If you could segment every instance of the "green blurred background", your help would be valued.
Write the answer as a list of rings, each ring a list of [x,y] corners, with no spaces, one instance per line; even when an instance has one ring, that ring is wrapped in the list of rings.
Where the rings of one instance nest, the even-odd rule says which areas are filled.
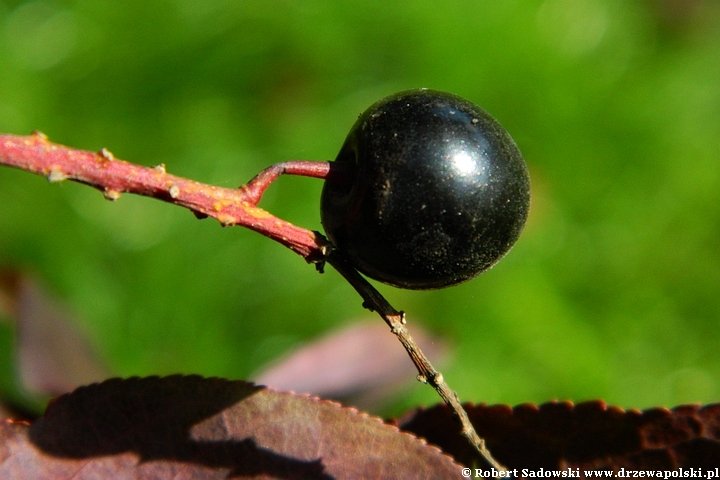
[[[518,142],[532,173],[533,201],[530,220],[517,246],[500,264],[474,281],[442,291],[414,292],[379,286],[392,304],[453,345],[452,356],[442,373],[463,400],[493,403],[542,402],[556,398],[577,401],[597,398],[627,408],[720,400],[720,3],[709,0],[622,1],[600,0],[389,2],[130,0],[0,1],[0,132],[22,134],[40,129],[56,142],[93,151],[107,146],[117,157],[146,165],[165,163],[170,173],[235,188],[267,165],[287,159],[333,159],[358,114],[377,99],[404,88],[427,87],[450,91],[474,101],[498,118]],[[43,177],[0,167],[0,263],[33,271],[67,302],[114,371],[121,376],[184,373],[243,378],[292,347],[364,315],[358,295],[332,270],[322,276],[293,253],[253,232],[239,228],[222,229],[212,220],[198,221],[186,210],[129,194],[111,204],[95,190],[73,183],[49,184]],[[260,204],[274,214],[307,228],[320,229],[318,206],[322,181],[282,177]],[[430,388],[416,385],[388,411],[439,401]],[[9,326],[1,324],[0,334],[10,339]],[[7,365],[10,351],[0,352]]]

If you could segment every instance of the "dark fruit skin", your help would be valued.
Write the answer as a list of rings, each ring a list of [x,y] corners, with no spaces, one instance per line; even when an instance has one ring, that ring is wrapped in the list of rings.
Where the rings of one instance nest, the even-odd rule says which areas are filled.
[[[369,277],[394,286],[411,289],[430,289],[446,287],[471,279],[492,266],[508,252],[521,233],[529,210],[530,186],[527,169],[519,149],[504,128],[484,110],[456,95],[425,89],[401,92],[378,101],[361,115],[350,131],[335,161],[352,163],[352,181],[347,185],[325,181],[321,199],[321,219],[327,235],[339,252],[358,270]]]

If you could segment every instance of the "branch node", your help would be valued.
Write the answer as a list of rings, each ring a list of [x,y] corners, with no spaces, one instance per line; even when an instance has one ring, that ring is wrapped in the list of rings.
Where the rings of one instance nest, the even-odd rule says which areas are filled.
[[[307,263],[315,264],[316,268],[319,273],[324,273],[324,267],[332,251],[333,247],[332,243],[321,233],[317,231],[312,231],[319,254],[315,253],[305,257]]]
[[[428,380],[426,376],[421,374],[416,375],[416,379],[420,382],[424,384],[428,384]]]
[[[103,147],[102,149],[97,152],[97,156],[101,157],[102,161],[113,161],[115,158],[114,154],[106,148]]]
[[[228,227],[234,226],[236,223],[234,219],[231,215],[221,214],[217,214],[216,218],[220,223],[223,228]]]
[[[44,133],[38,130],[34,130],[32,133],[32,135],[44,141],[48,141],[48,136]]]
[[[52,168],[47,176],[47,179],[50,183],[54,183],[61,182],[67,179],[68,177],[61,169],[57,168]]]
[[[172,199],[177,199],[180,194],[180,189],[177,185],[173,184],[169,189],[169,194]]]
[[[107,188],[103,190],[103,194],[106,199],[111,201],[115,201],[119,199],[121,195],[121,192],[119,191]]]
[[[154,166],[153,169],[155,171],[158,173],[162,174],[166,174],[166,168],[165,164],[161,163],[161,164]]]

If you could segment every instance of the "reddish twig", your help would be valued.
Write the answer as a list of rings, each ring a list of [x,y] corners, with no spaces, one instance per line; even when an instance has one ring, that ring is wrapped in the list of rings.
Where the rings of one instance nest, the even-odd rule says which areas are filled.
[[[41,132],[28,136],[0,135],[0,163],[45,176],[51,183],[69,179],[89,185],[102,191],[106,199],[117,200],[122,193],[132,193],[155,198],[188,208],[201,217],[209,216],[216,219],[224,226],[240,225],[258,232],[278,242],[294,251],[311,263],[322,262],[327,255],[330,244],[322,235],[296,226],[278,218],[256,205],[268,183],[268,177],[255,182],[250,194],[243,189],[232,189],[213,186],[169,174],[163,165],[150,168],[132,164],[115,158],[106,148],[96,153],[74,149],[52,143]],[[327,171],[327,162],[304,162],[319,165]]]
[[[278,178],[281,174],[298,175],[322,179],[338,183],[345,184],[349,182],[350,166],[347,162],[337,162],[331,163],[327,162],[307,161],[288,161],[269,166],[257,175],[246,184],[240,187],[243,191],[247,200],[252,202],[257,205],[268,186]]]
[[[266,188],[282,174],[303,175],[342,183],[349,182],[349,167],[341,163],[292,161],[270,166],[238,189],[220,188],[169,174],[163,165],[152,167],[138,166],[115,158],[106,148],[96,153],[74,149],[50,142],[45,135],[37,132],[29,136],[0,135],[0,163],[44,176],[51,182],[72,180],[89,185],[102,191],[106,199],[116,200],[125,192],[151,197],[188,208],[199,217],[213,217],[224,226],[240,225],[249,228],[290,248],[311,263],[317,263],[320,269],[326,261],[335,267],[363,298],[363,306],[378,313],[389,326],[405,348],[419,372],[418,379],[431,385],[456,414],[462,426],[462,433],[488,463],[499,470],[505,470],[492,456],[472,425],[455,392],[451,390],[441,375],[430,363],[408,331],[404,313],[393,308],[381,294],[335,251],[331,251],[331,245],[323,235],[298,227],[276,217],[257,206]]]

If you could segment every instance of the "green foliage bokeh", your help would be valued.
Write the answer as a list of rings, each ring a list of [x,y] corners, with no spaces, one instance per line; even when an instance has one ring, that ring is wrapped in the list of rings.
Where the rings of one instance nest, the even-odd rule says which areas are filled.
[[[392,2],[125,0],[0,2],[0,132],[23,134],[39,129],[57,143],[90,150],[106,147],[119,158],[146,165],[166,164],[169,173],[235,188],[266,166],[287,159],[332,160],[358,114],[377,99],[401,89],[427,87],[450,91],[481,105],[504,124],[524,152],[534,184],[531,219],[517,246],[500,264],[474,281],[442,291],[412,292],[380,287],[392,304],[453,345],[452,361],[442,372],[463,400],[493,403],[541,402],[556,398],[579,401],[598,397],[624,408],[720,401],[720,11],[716,2],[632,2],[595,0]],[[130,194],[109,203],[95,190],[68,182],[50,185],[44,178],[0,167],[0,263],[34,271],[67,301],[118,376],[185,373],[244,378],[294,345],[364,315],[358,295],[332,270],[321,276],[295,254],[248,230],[222,229],[213,220],[198,221],[186,210]],[[318,206],[321,181],[284,177],[269,190],[261,205],[275,214],[307,228],[320,229]],[[437,403],[434,391],[419,386],[405,394],[404,405]]]

